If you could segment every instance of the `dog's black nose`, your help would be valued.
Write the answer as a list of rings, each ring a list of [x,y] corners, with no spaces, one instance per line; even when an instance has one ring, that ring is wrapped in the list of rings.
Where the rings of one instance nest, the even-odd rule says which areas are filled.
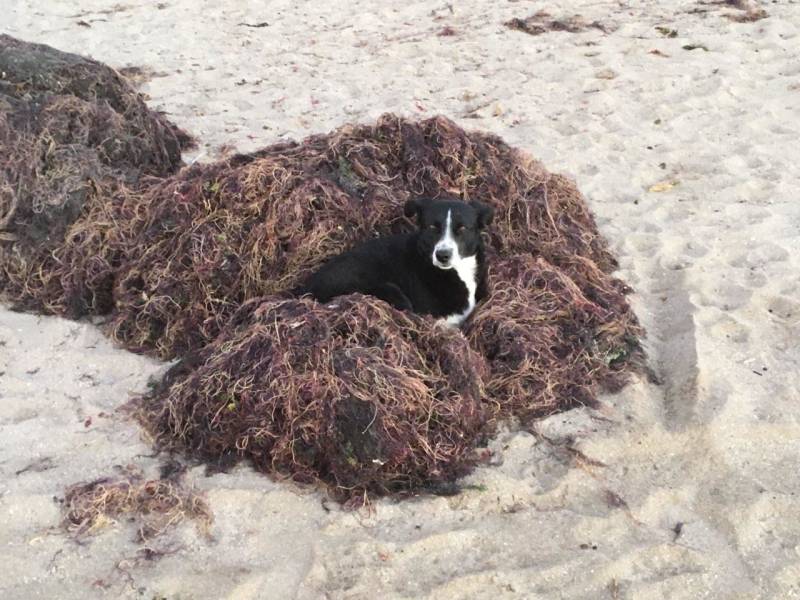
[[[440,249],[435,251],[435,256],[438,262],[442,264],[447,264],[452,257],[452,250],[446,249]]]

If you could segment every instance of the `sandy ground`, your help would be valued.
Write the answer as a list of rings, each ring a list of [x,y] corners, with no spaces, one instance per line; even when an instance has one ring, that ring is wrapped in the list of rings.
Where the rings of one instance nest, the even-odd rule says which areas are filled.
[[[577,179],[621,261],[620,275],[638,290],[632,301],[650,334],[647,347],[663,385],[636,382],[597,411],[575,410],[541,422],[536,432],[503,433],[493,444],[495,464],[475,471],[462,495],[377,503],[373,514],[344,512],[317,493],[276,483],[245,468],[209,477],[195,468],[189,478],[206,493],[216,519],[208,540],[187,523],[155,543],[168,555],[150,561],[124,521],[79,545],[54,528],[61,516],[57,498],[69,483],[112,474],[116,465],[134,464],[153,473],[159,464],[137,428],[113,412],[164,366],[115,348],[90,324],[0,311],[0,598],[57,598],[447,598],[800,599],[800,281],[800,35],[800,2],[783,0],[763,4],[770,17],[751,24],[726,19],[736,9],[690,2],[407,1],[402,3],[172,0],[145,2],[3,0],[2,32],[91,56],[117,67],[144,66],[153,76],[141,89],[176,122],[201,138],[200,160],[211,160],[230,147],[248,151],[282,138],[329,130],[347,121],[368,121],[387,111],[422,117],[442,112],[470,128],[488,129]],[[557,16],[556,4],[615,30],[532,36],[505,28],[502,22],[547,8]],[[675,38],[660,33],[655,26],[678,30]]]

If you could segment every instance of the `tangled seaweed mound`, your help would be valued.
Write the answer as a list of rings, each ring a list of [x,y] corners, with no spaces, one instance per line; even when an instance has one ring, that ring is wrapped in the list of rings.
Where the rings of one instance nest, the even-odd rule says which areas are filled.
[[[123,517],[137,522],[137,539],[145,543],[187,518],[195,520],[202,529],[206,529],[212,520],[210,511],[204,499],[184,484],[181,472],[166,478],[146,479],[139,469],[128,465],[119,476],[102,478],[89,482],[70,485],[65,492],[62,527],[77,538],[88,536]]]
[[[41,45],[26,43],[0,34],[0,236],[0,288],[7,300],[19,307],[77,317],[89,313],[102,313],[112,309],[111,288],[118,257],[108,238],[115,194],[123,183],[134,187],[143,175],[163,176],[173,173],[181,165],[181,148],[189,143],[188,136],[159,115],[148,109],[140,95],[114,70],[99,63]]]
[[[366,492],[383,493],[408,491],[451,479],[466,472],[478,437],[487,431],[481,400],[481,377],[485,370],[483,361],[456,330],[434,328],[428,319],[398,311],[378,299],[352,294],[325,306],[308,299],[251,300],[238,311],[221,337],[200,352],[191,354],[170,370],[156,390],[136,407],[138,417],[165,447],[182,448],[207,461],[216,462],[240,456],[248,457],[257,468],[304,482],[326,480],[339,498],[348,499]]]

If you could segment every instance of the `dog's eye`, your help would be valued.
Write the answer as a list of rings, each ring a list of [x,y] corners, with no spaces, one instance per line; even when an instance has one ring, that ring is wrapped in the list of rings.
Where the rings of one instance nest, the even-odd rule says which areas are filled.
[[[465,227],[463,224],[460,224],[456,226],[454,231],[455,231],[456,234],[462,233],[464,231]]]
[[[438,224],[433,223],[434,224],[431,224],[427,227],[431,230],[438,231],[439,228]]]

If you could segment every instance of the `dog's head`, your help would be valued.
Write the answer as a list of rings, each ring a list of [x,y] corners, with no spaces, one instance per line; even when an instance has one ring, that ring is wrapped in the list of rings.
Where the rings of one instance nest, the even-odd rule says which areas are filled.
[[[489,206],[476,201],[469,203],[459,201],[441,200],[429,201],[411,200],[405,204],[405,214],[409,217],[416,217],[419,229],[418,242],[418,249],[423,256],[430,259],[434,266],[441,269],[450,269],[456,267],[460,262],[476,254],[481,244],[481,231],[490,224],[493,217],[493,209]]]

